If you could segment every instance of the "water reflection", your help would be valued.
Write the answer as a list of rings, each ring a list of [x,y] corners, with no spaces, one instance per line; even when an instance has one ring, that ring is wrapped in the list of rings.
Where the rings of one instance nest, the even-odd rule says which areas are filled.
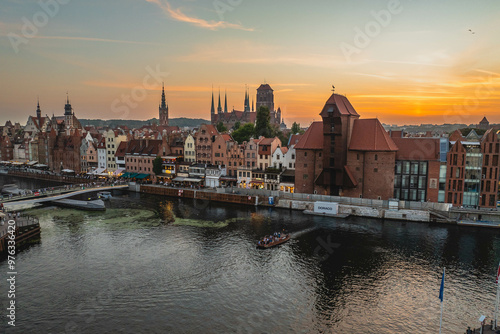
[[[19,254],[19,304],[18,315],[22,330],[2,327],[9,333],[64,332],[66,327],[77,333],[112,332],[265,333],[423,333],[436,332],[439,325],[439,284],[442,267],[446,266],[444,333],[461,333],[482,314],[492,316],[495,294],[494,277],[500,253],[498,232],[493,230],[352,218],[341,220],[307,216],[295,211],[249,207],[116,192],[105,213],[93,213],[57,208],[37,208],[31,212],[41,218],[42,242]],[[276,248],[265,250],[256,249],[256,242],[262,236],[285,228],[294,235],[290,241]],[[0,262],[0,272],[6,272],[6,262]],[[0,294],[6,295],[2,284]]]

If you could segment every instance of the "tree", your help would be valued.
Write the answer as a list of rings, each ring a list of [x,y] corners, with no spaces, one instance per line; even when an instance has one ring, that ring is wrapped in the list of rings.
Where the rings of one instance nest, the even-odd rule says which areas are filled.
[[[234,131],[235,129],[235,131],[239,129],[241,125],[242,124],[238,121],[234,124],[233,129]]]
[[[273,131],[270,124],[270,113],[268,107],[265,106],[261,106],[257,112],[255,130],[255,134],[257,138],[261,136],[267,137],[268,138],[272,137],[273,133]]]
[[[157,156],[153,162],[153,171],[155,174],[156,175],[162,174],[163,169],[162,165],[163,163],[163,159],[159,156]]]
[[[227,131],[227,127],[224,125],[222,121],[220,121],[219,123],[218,121],[217,127],[217,131],[220,133],[226,132]]]
[[[232,133],[232,136],[234,140],[241,144],[245,141],[247,141],[254,135],[255,129],[254,125],[251,123],[246,123],[237,130]]]
[[[300,124],[295,122],[292,125],[291,130],[291,134],[302,134],[305,132],[300,128]]]

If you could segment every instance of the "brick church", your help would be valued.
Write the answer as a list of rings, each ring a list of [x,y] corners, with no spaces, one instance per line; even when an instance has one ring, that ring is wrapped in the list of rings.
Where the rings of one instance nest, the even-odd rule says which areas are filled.
[[[211,112],[211,121],[212,125],[217,125],[220,121],[229,129],[234,127],[235,123],[240,122],[240,124],[251,123],[255,123],[256,119],[257,111],[260,107],[264,106],[268,108],[270,112],[270,123],[274,125],[279,126],[282,121],[281,114],[281,109],[279,108],[275,111],[274,98],[274,92],[268,83],[264,84],[261,84],[257,90],[255,110],[252,98],[252,106],[250,106],[250,94],[247,89],[245,92],[244,107],[242,112],[233,108],[232,112],[228,112],[227,101],[227,94],[225,94],[224,108],[222,108],[220,91],[219,94],[217,111],[215,107],[214,95],[212,91]]]

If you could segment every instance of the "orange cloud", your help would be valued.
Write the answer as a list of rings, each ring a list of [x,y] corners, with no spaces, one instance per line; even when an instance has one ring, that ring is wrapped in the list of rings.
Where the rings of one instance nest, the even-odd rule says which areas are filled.
[[[239,24],[231,23],[224,21],[209,21],[195,17],[191,17],[185,14],[179,9],[173,9],[168,1],[156,0],[145,0],[148,2],[153,3],[159,6],[167,15],[175,20],[192,24],[199,27],[211,30],[225,29],[227,28],[231,29],[235,29],[247,31],[254,31],[254,28],[247,28]]]

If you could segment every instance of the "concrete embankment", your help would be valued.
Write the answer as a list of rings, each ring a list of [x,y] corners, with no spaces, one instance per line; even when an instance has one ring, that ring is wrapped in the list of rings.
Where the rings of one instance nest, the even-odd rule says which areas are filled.
[[[382,208],[359,206],[339,204],[338,212],[341,214],[348,214],[354,216],[373,218],[379,218],[411,221],[424,222],[431,222],[430,212],[422,210],[390,210]],[[281,199],[279,200],[275,207],[304,211],[307,210],[314,211],[314,202],[308,201]]]

